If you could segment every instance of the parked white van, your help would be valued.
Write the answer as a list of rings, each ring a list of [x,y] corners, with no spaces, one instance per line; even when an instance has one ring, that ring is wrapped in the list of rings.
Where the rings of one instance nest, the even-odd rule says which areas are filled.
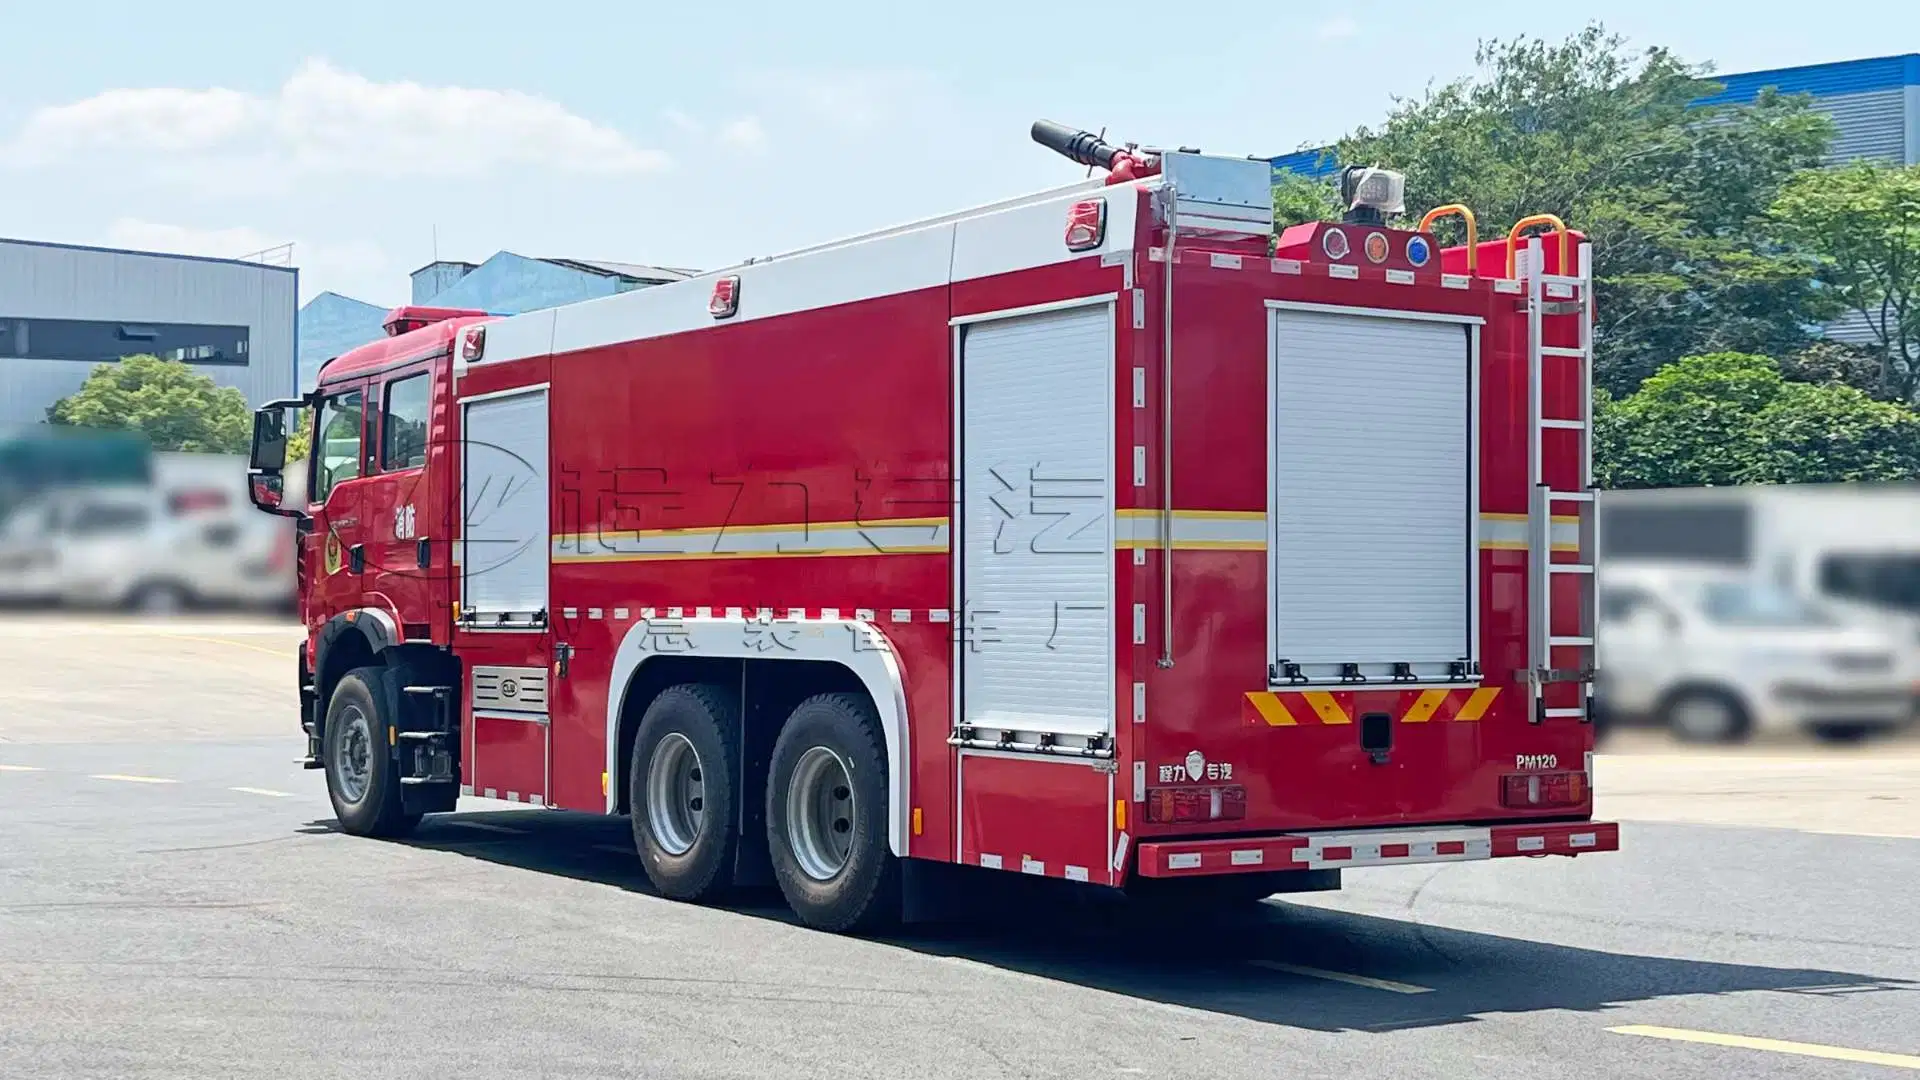
[[[1688,565],[1603,563],[1598,580],[1598,705],[1610,722],[1651,718],[1682,739],[1697,742],[1733,742],[1755,732],[1804,731],[1827,741],[1850,741],[1907,726],[1915,716],[1917,674],[1910,649],[1881,626],[1852,624],[1764,577],[1734,570]]]

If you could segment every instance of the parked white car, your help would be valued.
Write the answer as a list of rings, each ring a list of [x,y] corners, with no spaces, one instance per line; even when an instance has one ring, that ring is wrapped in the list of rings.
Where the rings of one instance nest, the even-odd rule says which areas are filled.
[[[0,600],[128,608],[147,611],[170,611],[193,605],[283,606],[291,600],[294,584],[292,537],[281,520],[250,512],[237,493],[224,493],[224,488],[163,488],[130,485],[81,487],[55,491],[19,508],[0,528]]]
[[[1603,565],[1599,581],[1598,703],[1610,720],[1652,718],[1689,742],[1735,741],[1755,732],[1804,731],[1828,741],[1848,741],[1904,727],[1915,715],[1916,677],[1909,649],[1881,626],[1852,624],[1775,583],[1747,573],[1690,566]]]

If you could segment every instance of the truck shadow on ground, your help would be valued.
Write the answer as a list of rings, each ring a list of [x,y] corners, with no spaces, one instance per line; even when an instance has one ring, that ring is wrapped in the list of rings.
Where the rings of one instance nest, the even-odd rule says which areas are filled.
[[[1742,965],[1599,951],[1269,900],[1225,919],[1215,912],[1149,912],[1058,883],[963,869],[942,882],[966,909],[966,917],[914,924],[879,940],[881,944],[1149,1000],[1313,1031],[1389,1031],[1474,1021],[1488,1015],[1558,1010],[1598,1012],[1631,1003],[1678,996],[1765,991],[1821,996],[1885,993],[1910,994],[1920,1006],[1920,983],[1838,971]],[[608,885],[653,897],[635,853],[626,819],[546,811],[465,813],[430,817],[406,843],[506,866]],[[748,891],[725,908],[744,917],[796,923],[776,890]],[[1355,985],[1286,969],[1309,968],[1372,980],[1388,985]]]

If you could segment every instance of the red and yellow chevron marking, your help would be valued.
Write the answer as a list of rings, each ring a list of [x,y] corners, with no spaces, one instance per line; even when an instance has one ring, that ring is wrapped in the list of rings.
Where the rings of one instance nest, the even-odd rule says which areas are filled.
[[[1245,698],[1249,707],[1248,722],[1277,727],[1290,727],[1304,724],[1343,725],[1354,723],[1350,692],[1306,691],[1302,692],[1247,692]],[[1403,693],[1396,721],[1409,724],[1435,722],[1476,722],[1482,719],[1501,691],[1497,686],[1469,690],[1435,689]]]

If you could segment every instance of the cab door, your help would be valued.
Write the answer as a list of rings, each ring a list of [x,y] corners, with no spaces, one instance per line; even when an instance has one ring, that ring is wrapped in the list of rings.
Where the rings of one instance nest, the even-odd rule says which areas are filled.
[[[311,522],[303,553],[308,590],[307,622],[315,626],[346,610],[363,606],[363,580],[367,566],[366,539],[369,525],[364,519],[363,491],[370,457],[367,434],[367,383],[362,379],[328,387],[318,406],[310,463]]]
[[[432,374],[427,360],[384,376],[369,399],[378,403],[368,434],[377,433],[377,448],[370,455],[378,471],[363,484],[362,507],[367,523],[367,585],[394,608],[404,640],[419,640],[431,637],[433,568],[448,566],[449,541],[444,513],[427,467],[429,416]]]

